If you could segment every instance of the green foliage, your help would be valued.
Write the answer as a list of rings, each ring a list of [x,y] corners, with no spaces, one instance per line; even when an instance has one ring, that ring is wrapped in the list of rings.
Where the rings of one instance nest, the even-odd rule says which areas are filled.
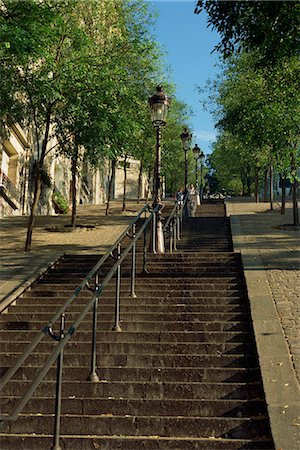
[[[153,16],[146,1],[140,0],[63,0],[57,2],[49,0],[27,0],[21,1],[3,0],[0,12],[0,57],[1,61],[0,72],[1,81],[0,90],[0,117],[32,126],[40,168],[48,151],[47,145],[55,134],[60,144],[55,148],[56,154],[62,153],[77,163],[77,171],[84,158],[94,166],[102,165],[104,157],[112,159],[125,154],[141,159],[145,170],[153,166],[155,153],[155,132],[151,123],[148,105],[148,99],[157,84],[165,80],[162,69],[161,57],[162,53],[149,31],[153,26]],[[164,132],[163,159],[164,173],[170,185],[182,184],[183,177],[178,168],[180,164],[184,170],[183,157],[179,135],[186,120],[187,108],[174,100],[170,113],[170,120]],[[171,95],[173,89],[168,83],[166,90]]]
[[[162,174],[165,178],[167,191],[174,194],[180,186],[184,187],[185,171],[185,155],[180,137],[180,135],[187,123],[192,112],[188,106],[183,102],[173,97],[166,126],[163,131],[162,148]],[[191,150],[188,154],[189,181],[194,183],[195,163]]]
[[[68,213],[69,209],[68,203],[64,196],[59,192],[57,191],[55,191],[52,198],[53,202],[56,207],[55,209],[59,211],[59,213],[66,214]]]
[[[51,188],[52,186],[52,180],[47,170],[45,169],[41,169],[41,181],[44,187]]]
[[[87,159],[96,166],[106,157],[113,158],[132,146],[141,129],[141,117],[145,114],[149,89],[159,72],[158,52],[157,47],[148,30],[151,20],[147,4],[140,0],[62,0],[58,1],[46,0],[2,0],[0,10],[0,117],[2,121],[0,130],[4,130],[6,121],[19,122],[32,128],[39,167],[42,167],[49,148],[48,144],[55,134],[60,144],[55,148],[56,154],[63,152],[74,161],[84,153]],[[41,180],[37,175],[34,197],[27,235],[26,250],[30,247],[35,212],[38,205]]]
[[[297,73],[299,69],[299,58],[282,58],[274,67],[256,67],[253,63],[260,55],[256,52],[251,53],[243,53],[240,57],[231,59],[227,66],[223,77],[214,85],[211,94],[214,103],[212,108],[216,118],[219,131],[219,137],[213,148],[215,168],[223,184],[229,182],[230,178],[240,179],[243,186],[253,187],[254,176],[259,172],[264,172],[271,163],[277,171],[292,176],[293,166],[292,161],[299,160],[299,123],[300,119],[299,100],[300,85]]]
[[[298,54],[298,46],[300,15],[300,2],[292,1],[222,1],[198,0],[194,13],[198,14],[204,9],[208,15],[208,25],[217,30],[221,36],[221,42],[215,47],[225,57],[231,56],[234,52],[243,49],[248,51],[259,49],[265,62],[274,62],[283,57],[290,57]]]

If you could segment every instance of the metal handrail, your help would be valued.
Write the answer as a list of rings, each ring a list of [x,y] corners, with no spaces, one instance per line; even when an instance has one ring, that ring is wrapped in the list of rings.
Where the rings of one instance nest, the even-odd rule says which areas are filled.
[[[16,420],[19,413],[25,405],[31,396],[61,352],[91,308],[96,300],[107,286],[110,281],[134,245],[134,240],[137,241],[152,218],[153,213],[157,212],[159,205],[152,213],[150,217],[146,220],[136,235],[135,239],[129,244],[118,261],[114,265],[99,286],[98,285],[95,293],[89,301],[85,305],[80,314],[73,324],[64,335],[63,339],[60,340],[59,343],[37,375],[30,386],[17,405],[13,413],[9,416],[0,416],[0,420]],[[49,333],[49,328],[52,328],[52,320],[43,328],[42,333]],[[66,308],[65,305],[64,307],[60,309],[62,315]],[[55,316],[56,318],[60,317],[57,312]],[[25,353],[29,356],[28,349]],[[99,263],[97,263],[95,267],[99,267]],[[79,293],[78,288],[75,292]],[[70,301],[66,302],[69,306]],[[74,293],[72,297],[74,299]]]
[[[186,194],[184,197],[183,202],[176,201],[171,213],[166,222],[163,228],[163,233],[164,231],[165,236],[169,237],[169,249],[170,253],[177,249],[176,243],[180,238],[180,233],[182,229],[183,219],[183,212],[187,202],[188,195]]]
[[[89,281],[95,274],[104,263],[111,255],[121,241],[128,235],[129,231],[132,227],[140,218],[143,213],[147,210],[149,210],[149,205],[145,205],[140,212],[129,225],[127,228],[118,239],[110,248],[108,251],[98,262],[79,285],[71,296],[50,320],[49,323],[53,323],[57,321],[65,311],[71,304],[80,292],[85,286],[89,287]],[[1,391],[14,374],[18,370],[29,355],[36,347],[40,343],[44,337],[49,332],[49,328],[47,324],[36,337],[29,345],[25,352],[20,357],[16,362],[15,365],[10,368],[0,380],[0,391]]]
[[[121,265],[132,249],[132,270],[131,275],[132,279],[131,288],[134,294],[135,251],[136,249],[136,243],[142,234],[144,235],[144,253],[146,252],[146,228],[150,222],[155,223],[154,219],[161,205],[157,205],[150,214],[136,234],[135,223],[140,219],[142,213],[150,211],[150,207],[146,205],[112,247],[108,253],[101,258],[69,299],[54,317],[53,319],[58,318],[60,313],[60,330],[59,334],[55,334],[52,328],[52,322],[49,322],[42,330],[39,335],[39,340],[41,340],[45,334],[48,334],[59,343],[49,356],[46,362],[40,369],[28,388],[15,406],[11,414],[4,416],[0,416],[0,425],[4,425],[8,421],[16,421],[20,413],[46,375],[49,370],[55,361],[57,361],[56,388],[53,442],[52,450],[60,450],[59,440],[60,435],[61,398],[62,386],[63,352],[65,347],[73,335],[92,307],[94,307],[93,317],[91,370],[88,380],[94,382],[100,381],[96,371],[96,345],[97,315],[98,299],[115,274],[117,284],[120,288],[121,269]],[[64,330],[65,316],[64,312],[67,307],[78,294],[84,286],[94,292],[93,296],[83,307],[79,315],[67,331]],[[117,258],[115,263],[101,283],[99,284],[99,275],[98,271],[101,266],[100,262],[104,262],[112,253],[117,248]],[[5,375],[5,380],[1,380],[1,387],[2,389],[16,371],[30,354],[37,339],[35,339],[30,345],[11,370],[9,370],[9,377]],[[115,316],[115,325],[113,329],[116,331],[121,331],[119,324],[120,300],[120,289],[116,288]],[[132,240],[121,255],[121,242],[124,237],[129,234],[130,228],[133,228],[132,235]],[[95,286],[94,291],[89,285],[88,280],[95,274]],[[144,271],[146,258],[144,254]]]
[[[21,366],[28,357],[42,340],[46,334],[49,334],[49,327],[51,330],[52,324],[56,322],[71,304],[84,287],[90,288],[89,283],[90,279],[97,273],[100,268],[112,254],[124,238],[128,235],[130,230],[138,221],[143,213],[150,210],[149,205],[145,205],[140,212],[129,225],[127,228],[110,248],[106,254],[101,258],[75,290],[71,297],[67,300],[50,320],[47,325],[43,327],[39,334],[36,337],[29,345],[25,351],[16,362],[3,376],[0,381],[0,391],[4,388],[7,383]],[[145,223],[149,222],[153,215],[158,210],[153,210],[151,215]],[[141,233],[139,232],[136,236],[136,240],[138,239]],[[7,415],[4,420],[9,420]],[[133,243],[131,241],[130,248],[131,249]],[[116,263],[111,270],[112,271],[116,265]],[[113,273],[114,274],[116,269],[115,269]],[[1,415],[0,420],[2,420]]]

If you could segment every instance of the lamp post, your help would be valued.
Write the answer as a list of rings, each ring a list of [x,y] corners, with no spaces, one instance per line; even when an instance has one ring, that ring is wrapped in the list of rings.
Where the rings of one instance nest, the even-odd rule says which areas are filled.
[[[157,86],[155,94],[149,98],[149,102],[151,113],[151,118],[153,125],[156,129],[156,148],[155,171],[155,185],[153,201],[153,209],[158,205],[160,206],[157,216],[156,227],[156,251],[159,253],[164,253],[164,241],[162,225],[162,216],[161,209],[162,205],[161,198],[161,127],[166,125],[166,121],[169,105],[170,107],[170,99],[164,94],[162,86]]]
[[[187,153],[190,147],[191,140],[192,138],[192,134],[190,133],[189,132],[187,128],[184,128],[183,134],[182,132],[180,136],[183,145],[183,149],[185,153],[185,192],[187,192],[188,186],[188,166]]]
[[[202,203],[203,197],[203,163],[205,159],[205,155],[201,150],[200,156],[199,154],[200,164],[200,199]]]
[[[193,152],[195,160],[195,178],[196,186],[198,189],[198,165],[199,155],[201,151],[201,150],[198,146],[198,144],[195,144],[195,147],[193,148]]]
[[[195,147],[193,148],[193,152],[196,164],[195,172],[196,178],[196,185],[198,188],[198,161],[200,161],[200,201],[202,201],[203,195],[203,164],[205,157],[205,155],[198,145],[199,144],[195,144]]]

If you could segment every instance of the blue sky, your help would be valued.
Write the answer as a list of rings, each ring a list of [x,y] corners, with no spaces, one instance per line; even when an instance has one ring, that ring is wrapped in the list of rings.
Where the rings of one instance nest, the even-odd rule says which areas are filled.
[[[218,69],[214,67],[218,60],[217,53],[210,54],[219,39],[218,35],[206,27],[206,15],[202,13],[198,15],[193,14],[195,4],[195,0],[149,0],[157,10],[159,15],[154,32],[156,39],[165,49],[167,53],[166,60],[167,65],[171,67],[171,77],[177,88],[176,97],[192,107],[194,114],[191,118],[191,127],[193,131],[193,144],[198,143],[205,153],[210,153],[210,144],[215,137],[214,122],[209,112],[205,111],[200,103],[200,97],[197,90],[197,86],[204,86],[207,78],[215,78]]]

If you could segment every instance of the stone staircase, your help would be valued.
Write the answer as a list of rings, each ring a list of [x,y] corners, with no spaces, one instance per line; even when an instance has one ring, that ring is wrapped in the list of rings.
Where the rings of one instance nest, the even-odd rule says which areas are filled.
[[[251,323],[246,289],[239,255],[233,253],[229,225],[224,215],[224,206],[218,203],[199,207],[199,217],[188,219],[176,253],[151,256],[148,263],[148,274],[136,276],[136,298],[130,298],[129,262],[124,264],[121,286],[121,333],[113,332],[115,283],[108,287],[99,302],[97,357],[99,384],[85,381],[89,372],[91,337],[91,313],[82,324],[64,351],[61,432],[61,450],[84,450],[93,449],[118,450],[211,450],[274,449],[270,431]],[[22,296],[1,318],[1,369],[2,375],[75,288],[98,259],[97,255],[67,256],[29,289]],[[55,370],[53,366],[16,422],[1,427],[0,448],[4,450],[49,450],[52,444],[55,383]],[[39,366],[56,343],[47,337],[2,392],[1,414],[8,413],[36,372]],[[92,293],[84,290],[67,313],[67,326],[71,323]]]

